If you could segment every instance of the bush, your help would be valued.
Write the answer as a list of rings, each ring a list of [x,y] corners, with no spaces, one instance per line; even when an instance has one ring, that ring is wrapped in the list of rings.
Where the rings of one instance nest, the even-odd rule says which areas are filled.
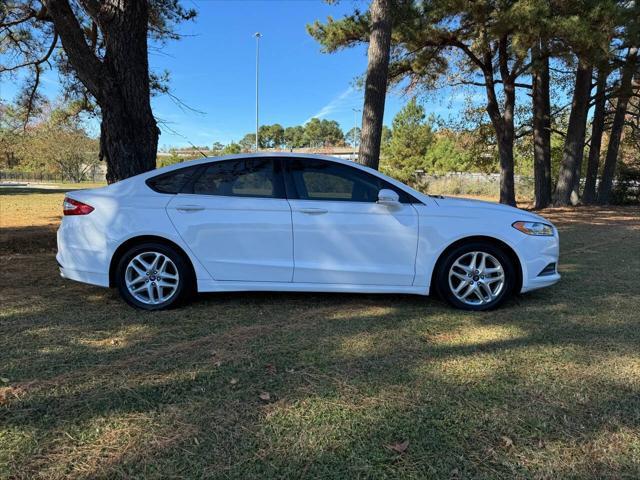
[[[430,194],[449,195],[465,195],[497,198],[500,193],[500,184],[499,175],[483,174],[461,173],[459,174],[449,174],[440,176],[436,175],[420,175],[415,177],[411,183],[413,187],[420,191]],[[519,199],[529,200],[533,198],[534,186],[533,178],[529,177],[516,177],[516,192]]]
[[[627,165],[621,162],[617,177],[612,190],[612,203],[620,205],[629,204],[640,204],[640,165]]]

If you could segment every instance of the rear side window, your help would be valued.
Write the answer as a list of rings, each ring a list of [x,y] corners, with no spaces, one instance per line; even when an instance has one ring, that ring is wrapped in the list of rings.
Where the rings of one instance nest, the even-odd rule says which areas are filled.
[[[192,167],[188,168],[185,168],[151,178],[146,181],[148,186],[155,191],[161,193],[176,194],[181,192],[183,188],[193,177],[198,167]]]
[[[245,197],[278,198],[284,198],[284,192],[282,176],[272,158],[249,158],[216,162],[208,165],[193,183],[193,194]]]

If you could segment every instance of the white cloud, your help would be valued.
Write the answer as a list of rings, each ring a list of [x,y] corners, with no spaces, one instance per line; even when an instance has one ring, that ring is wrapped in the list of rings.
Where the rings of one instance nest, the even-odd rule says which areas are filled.
[[[343,112],[352,108],[354,108],[356,98],[360,93],[350,86],[344,91],[335,97],[315,114],[308,118],[304,123],[308,123],[313,118],[324,118],[336,112]]]

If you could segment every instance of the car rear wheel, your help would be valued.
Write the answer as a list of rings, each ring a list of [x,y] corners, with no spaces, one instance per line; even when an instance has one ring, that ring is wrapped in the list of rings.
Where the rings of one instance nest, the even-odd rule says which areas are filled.
[[[437,287],[440,295],[452,305],[461,309],[478,311],[489,310],[497,307],[505,301],[511,294],[514,288],[516,277],[513,263],[503,250],[489,243],[479,242],[473,242],[456,248],[449,252],[440,265],[437,278]]]
[[[161,310],[175,305],[184,299],[190,287],[189,269],[183,256],[170,247],[159,243],[147,243],[133,247],[124,254],[119,262],[117,272],[117,287],[123,299],[133,306],[147,310]]]

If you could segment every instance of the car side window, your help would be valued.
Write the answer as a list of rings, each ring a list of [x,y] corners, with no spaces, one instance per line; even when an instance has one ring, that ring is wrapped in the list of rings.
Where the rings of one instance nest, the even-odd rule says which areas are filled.
[[[188,167],[164,174],[159,175],[151,178],[146,181],[147,185],[153,190],[160,193],[176,194],[180,192],[185,185],[192,179],[198,167]]]
[[[412,203],[412,197],[380,178],[353,167],[335,162],[316,159],[295,159],[289,162],[289,173],[299,199],[310,200],[365,202],[377,202],[380,189],[390,189],[395,191],[399,194],[401,203]]]
[[[272,198],[285,198],[281,174],[271,158],[250,158],[223,161],[212,163],[204,168],[203,172],[193,181],[191,193],[205,195]]]

